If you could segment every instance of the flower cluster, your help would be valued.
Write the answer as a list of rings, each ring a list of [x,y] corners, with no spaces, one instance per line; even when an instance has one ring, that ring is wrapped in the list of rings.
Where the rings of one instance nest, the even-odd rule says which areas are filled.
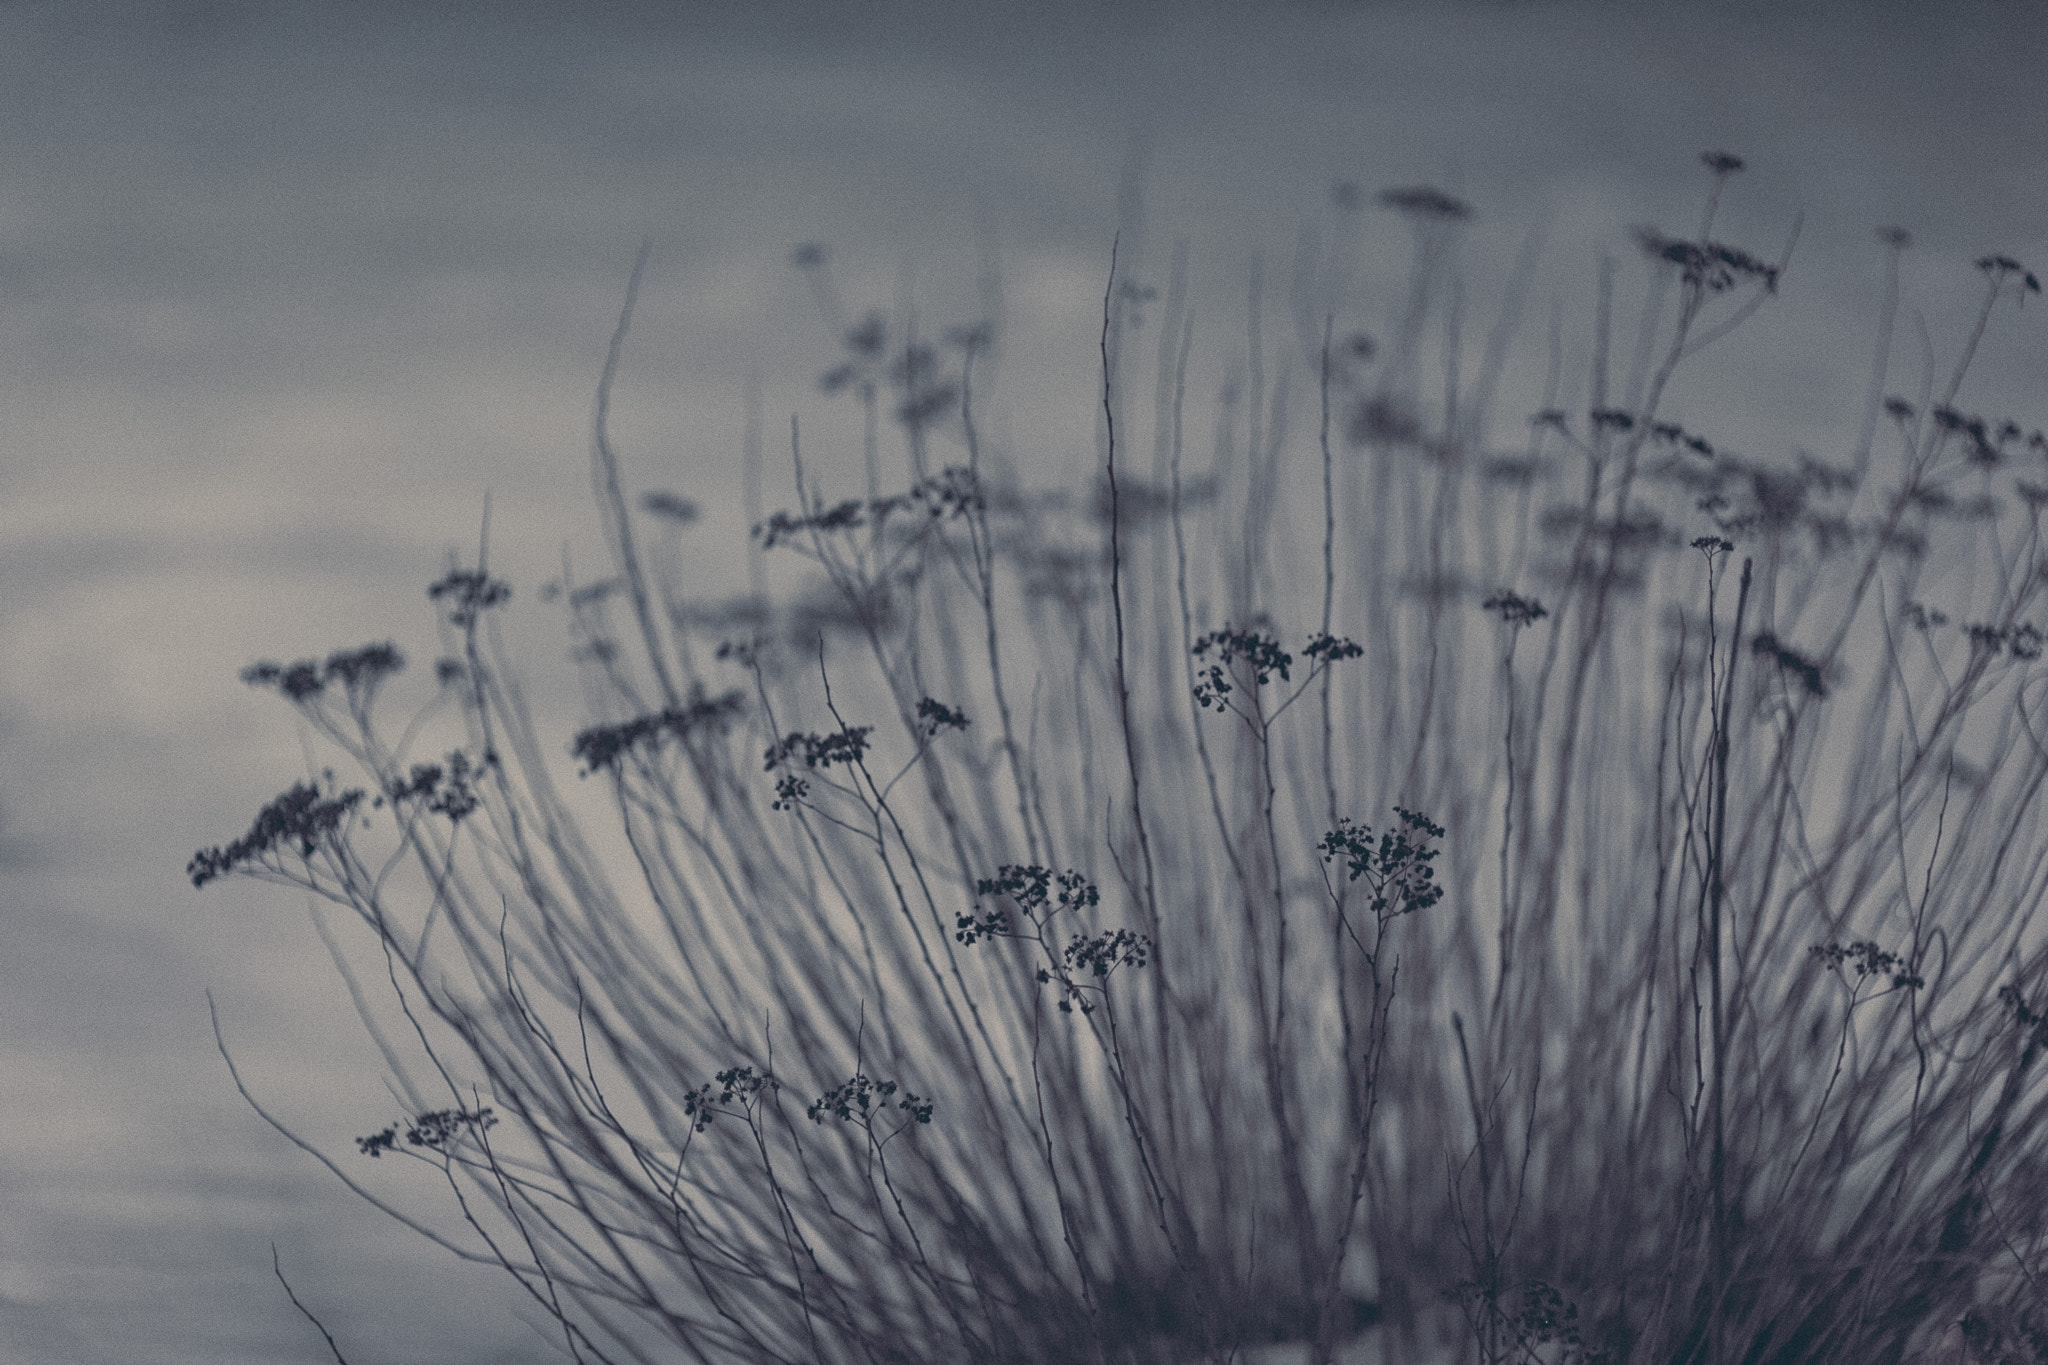
[[[2043,652],[2044,634],[2041,629],[2028,622],[2006,627],[1982,622],[1969,624],[1963,627],[1973,647],[1995,656],[2003,652],[2020,661],[2031,661],[2040,658]]]
[[[1883,950],[1874,942],[1865,940],[1843,944],[1830,942],[1811,945],[1808,953],[1821,963],[1825,969],[1847,979],[1852,970],[1858,983],[1867,978],[1889,976],[1893,987],[1899,989],[1917,989],[1925,985],[1924,979],[1910,971],[1904,956]]]
[[[1988,255],[1975,261],[1976,268],[2001,284],[2008,278],[2016,276],[2024,292],[2038,294],[2042,292],[2038,277],[2013,258],[2002,255]]]
[[[1197,658],[1215,657],[1202,673],[1203,680],[1193,691],[1200,706],[1225,710],[1227,697],[1235,690],[1228,676],[1228,667],[1242,659],[1257,684],[1264,686],[1276,672],[1283,681],[1289,680],[1293,656],[1284,650],[1276,639],[1254,631],[1237,631],[1227,626],[1197,638],[1190,651]]]
[[[1370,905],[1375,916],[1383,921],[1432,908],[1443,898],[1443,888],[1435,882],[1433,863],[1441,850],[1432,842],[1443,837],[1444,830],[1419,813],[1396,806],[1399,827],[1387,829],[1376,838],[1371,827],[1344,818],[1317,845],[1326,864],[1343,858],[1349,882],[1364,880],[1372,894]]]
[[[1056,1003],[1062,1012],[1071,1012],[1077,1007],[1084,1014],[1093,1012],[1094,1006],[1083,994],[1084,985],[1073,980],[1072,973],[1080,973],[1104,981],[1121,966],[1141,969],[1148,964],[1153,945],[1149,937],[1123,928],[1094,935],[1075,934],[1062,951],[1064,971],[1057,974],[1046,968],[1037,969],[1037,979],[1042,985],[1058,981],[1062,988],[1062,998]]]
[[[307,658],[285,665],[265,660],[244,668],[239,676],[246,685],[272,688],[294,703],[303,703],[323,693],[330,685],[339,684],[351,699],[366,700],[380,682],[405,668],[405,657],[392,643],[384,642],[330,654],[324,663]]]
[[[465,1130],[486,1131],[499,1122],[490,1106],[472,1111],[461,1108],[426,1112],[409,1121],[404,1121],[407,1145],[443,1152],[452,1140]],[[394,1123],[379,1132],[355,1139],[361,1154],[375,1158],[396,1150],[400,1124]]]
[[[439,764],[414,764],[408,778],[394,777],[387,781],[383,794],[373,802],[373,808],[380,808],[388,801],[394,805],[409,800],[420,801],[427,810],[440,814],[457,824],[482,804],[473,784],[481,768],[495,765],[495,754],[487,754],[481,765],[475,765],[465,752],[455,751],[447,755],[445,768]]]
[[[1227,626],[1200,636],[1190,649],[1195,658],[1212,659],[1201,672],[1193,693],[1198,705],[1221,712],[1230,708],[1229,697],[1236,689],[1230,677],[1232,666],[1241,661],[1256,685],[1265,685],[1276,674],[1284,681],[1290,681],[1294,656],[1282,648],[1277,639],[1256,631],[1240,631]],[[1302,653],[1320,667],[1362,656],[1363,648],[1345,637],[1317,634],[1303,646]]]
[[[1949,617],[1938,609],[1929,608],[1919,601],[1909,601],[1902,610],[1902,619],[1907,626],[1917,631],[1924,632],[1949,624]]]
[[[428,588],[429,600],[449,599],[449,620],[456,626],[466,628],[474,625],[483,611],[502,605],[511,597],[511,586],[501,580],[491,579],[482,569],[472,570],[451,568],[444,576]]]
[[[806,1114],[811,1121],[821,1123],[828,1117],[855,1122],[868,1128],[875,1113],[892,1105],[907,1114],[917,1124],[930,1124],[934,1110],[932,1101],[905,1090],[900,1098],[894,1098],[899,1088],[897,1081],[874,1081],[864,1073],[858,1072],[844,1083],[827,1091],[807,1107]]]
[[[767,521],[755,526],[752,535],[762,541],[764,549],[772,549],[789,542],[802,532],[835,532],[863,526],[868,504],[859,500],[846,500],[829,509],[814,513],[799,515],[780,510],[772,514]]]
[[[1256,631],[1240,631],[1227,626],[1197,638],[1190,650],[1196,658],[1212,660],[1200,671],[1192,694],[1199,706],[1222,712],[1234,708],[1229,699],[1239,684],[1232,681],[1232,667],[1241,664],[1255,686],[1263,686],[1276,674],[1284,681],[1290,681],[1294,656],[1282,648],[1277,639]],[[1313,635],[1301,649],[1317,670],[1364,654],[1361,646],[1346,638],[1325,634]]]
[[[1687,431],[1677,423],[1659,422],[1651,426],[1651,438],[1660,444],[1683,449],[1706,459],[1715,458],[1715,447],[1705,438]]]
[[[736,689],[711,698],[698,691],[680,708],[669,708],[620,723],[591,727],[579,732],[572,743],[572,754],[585,764],[583,775],[605,769],[616,770],[628,752],[643,744],[658,743],[664,737],[680,739],[703,729],[721,730],[744,711],[744,699]]]
[[[1364,653],[1362,646],[1346,638],[1324,634],[1320,634],[1310,638],[1303,648],[1304,655],[1323,664],[1361,657]]]
[[[999,937],[1015,937],[1035,941],[1045,949],[1050,965],[1036,969],[1037,982],[1061,986],[1060,1011],[1091,1013],[1095,1007],[1085,993],[1103,991],[1108,977],[1121,967],[1142,968],[1148,964],[1154,947],[1150,937],[1122,928],[1090,934],[1077,931],[1057,953],[1045,936],[1046,926],[1058,913],[1096,908],[1100,901],[1100,889],[1077,870],[1055,873],[1043,866],[1003,865],[995,877],[978,880],[978,895],[1006,897],[1032,931],[1019,931],[1009,909],[980,910],[956,916],[956,939],[965,945]]]
[[[218,846],[195,852],[186,869],[196,889],[246,864],[256,862],[281,846],[296,846],[300,857],[310,859],[321,843],[330,838],[366,795],[356,788],[328,796],[319,788],[298,782],[263,808],[246,834],[223,848]]]
[[[712,1081],[684,1094],[683,1108],[695,1131],[701,1132],[709,1127],[715,1114],[737,1102],[743,1110],[748,1109],[763,1089],[778,1090],[780,1085],[772,1077],[756,1073],[751,1065],[720,1070]]]
[[[1012,922],[1007,911],[999,908],[988,912],[972,912],[956,916],[956,929],[955,938],[963,945],[971,946],[983,939],[1008,936],[1012,935]]]
[[[1523,597],[1511,591],[1503,590],[1488,596],[1482,603],[1483,609],[1498,614],[1505,623],[1516,628],[1526,627],[1549,615],[1549,610],[1536,599]]]
[[[827,735],[792,732],[765,750],[765,769],[770,772],[785,769],[777,779],[772,810],[791,809],[809,795],[810,783],[803,777],[790,769],[799,759],[806,769],[829,768],[836,764],[855,765],[864,757],[873,727],[855,725]]]
[[[1100,903],[1100,890],[1081,873],[1071,869],[1055,874],[1050,869],[1037,865],[1002,865],[996,877],[979,879],[976,892],[981,895],[1002,895],[1012,900],[1026,917],[1036,922],[1042,913],[1093,908]]]
[[[1721,293],[1748,282],[1760,283],[1767,292],[1776,292],[1779,270],[1736,247],[1710,241],[1697,242],[1668,237],[1649,227],[1637,229],[1638,244],[1652,259],[1679,265],[1684,283],[1711,293]]]
[[[1097,977],[1104,977],[1120,966],[1144,967],[1148,962],[1151,946],[1150,938],[1122,929],[1091,936],[1076,934],[1063,953],[1069,969],[1084,970]]]
[[[939,473],[920,480],[912,488],[904,500],[921,508],[928,517],[936,518],[944,516],[960,517],[986,508],[986,498],[975,470],[964,466],[949,466]]]
[[[769,748],[765,754],[765,768],[770,771],[787,765],[800,758],[807,768],[831,767],[835,764],[854,765],[864,756],[873,727],[856,725],[828,735],[792,732]]]
[[[971,469],[955,466],[918,481],[907,493],[872,499],[849,499],[815,512],[798,514],[779,510],[751,531],[767,550],[794,542],[801,536],[816,533],[832,534],[867,527],[880,528],[896,513],[914,509],[929,521],[962,516],[981,509],[987,504],[977,476]]]
[[[2048,435],[2038,429],[2029,432],[2011,419],[1994,421],[1943,404],[1930,408],[1930,416],[1938,430],[1967,444],[1969,457],[1974,463],[1988,468],[2002,464],[2018,446],[2036,455],[2048,454]],[[1909,418],[1913,408],[1903,400],[1893,399],[1887,404],[1898,404]]]
[[[927,738],[933,738],[946,729],[964,730],[971,722],[965,714],[927,696],[919,700],[916,709],[919,728]]]

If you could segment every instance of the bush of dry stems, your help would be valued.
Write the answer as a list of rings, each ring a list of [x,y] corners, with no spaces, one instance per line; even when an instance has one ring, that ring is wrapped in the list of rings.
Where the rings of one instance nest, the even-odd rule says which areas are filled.
[[[582,1361],[1224,1361],[1282,1342],[1313,1359],[1894,1363],[1962,1341],[1976,1360],[2046,1360],[2048,988],[2035,918],[2048,878],[2041,612],[2048,449],[2041,434],[1964,404],[1971,358],[2037,281],[2005,257],[1979,261],[1977,330],[1941,372],[1898,378],[1890,361],[1903,233],[1881,234],[1887,275],[1868,419],[1824,459],[1723,449],[1710,410],[1667,414],[1673,377],[1774,297],[1783,266],[1717,240],[1716,203],[1739,162],[1708,156],[1709,206],[1691,235],[1639,234],[1645,300],[1634,366],[1610,362],[1615,271],[1603,275],[1584,390],[1553,389],[1513,450],[1486,439],[1511,321],[1473,358],[1459,347],[1455,248],[1468,208],[1433,189],[1386,193],[1417,243],[1405,302],[1380,345],[1297,301],[1317,428],[1299,432],[1253,341],[1248,411],[1226,409],[1204,468],[1183,453],[1191,317],[1180,263],[1149,334],[1114,266],[1098,335],[1100,480],[1083,490],[1025,487],[979,434],[974,384],[987,330],[920,346],[875,319],[849,328],[828,383],[902,431],[907,470],[893,494],[870,445],[866,497],[827,501],[793,427],[799,503],[754,527],[756,551],[808,563],[808,589],[710,604],[688,596],[654,531],[694,510],[668,493],[631,501],[605,423],[630,297],[601,384],[594,467],[613,573],[566,596],[595,714],[576,736],[535,732],[494,622],[509,591],[480,559],[441,578],[437,706],[460,711],[467,742],[433,762],[392,739],[375,701],[404,659],[388,644],[252,670],[362,768],[361,784],[302,782],[189,870],[299,886],[352,913],[383,954],[386,1047],[407,1115],[354,1141],[304,1143],[372,1200],[520,1283],[566,1354]],[[425,1162],[460,1203],[453,1235],[369,1177],[382,1156]],[[1128,389],[1153,368],[1147,457]],[[603,847],[584,833],[596,793],[616,823]]]

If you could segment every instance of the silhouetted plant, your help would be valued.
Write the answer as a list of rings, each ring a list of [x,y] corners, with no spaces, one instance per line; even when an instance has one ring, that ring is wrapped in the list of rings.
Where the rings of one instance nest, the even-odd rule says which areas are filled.
[[[1384,1346],[1380,1358],[1677,1365],[1900,1364],[1959,1332],[1978,1359],[2028,1359],[2048,1265],[2048,1030],[2041,926],[2048,740],[2039,712],[2048,442],[1957,404],[1994,307],[2039,290],[2018,261],[1986,256],[1975,330],[1946,378],[1894,399],[1882,345],[1863,434],[1831,457],[1736,450],[1715,410],[1667,414],[1674,374],[1776,297],[1785,266],[1715,238],[1716,208],[1741,159],[1710,152],[1708,209],[1685,237],[1646,228],[1642,359],[1626,386],[1610,376],[1611,281],[1581,393],[1553,384],[1514,450],[1490,445],[1498,347],[1476,383],[1457,351],[1456,243],[1472,207],[1426,186],[1381,195],[1416,240],[1408,295],[1381,345],[1299,300],[1320,421],[1314,443],[1291,438],[1277,384],[1221,416],[1212,468],[1184,471],[1188,291],[1111,270],[1099,333],[1101,480],[1067,491],[1016,487],[978,429],[977,366],[1001,338],[976,321],[936,348],[900,320],[845,310],[821,246],[796,251],[840,350],[821,387],[862,404],[861,496],[827,499],[793,435],[797,498],[751,531],[790,568],[785,592],[694,603],[641,552],[604,422],[633,292],[601,380],[595,466],[613,576],[557,587],[596,714],[566,742],[538,733],[495,631],[511,590],[480,563],[442,576],[435,704],[459,709],[465,734],[418,763],[375,714],[404,660],[391,644],[248,671],[363,767],[365,787],[296,783],[233,842],[194,855],[194,884],[238,873],[299,887],[356,915],[428,1065],[392,1078],[410,1116],[355,1141],[361,1153],[418,1155],[460,1194],[458,1253],[506,1268],[581,1360],[1180,1362],[1295,1341],[1318,1363]],[[1159,360],[1148,474],[1130,468],[1139,309]],[[900,494],[885,492],[876,431],[891,412],[905,444]],[[661,493],[636,505],[680,535],[695,505]],[[618,829],[605,854],[583,834],[597,805]],[[1884,233],[1889,291],[1908,238]],[[555,788],[561,754],[585,785]]]

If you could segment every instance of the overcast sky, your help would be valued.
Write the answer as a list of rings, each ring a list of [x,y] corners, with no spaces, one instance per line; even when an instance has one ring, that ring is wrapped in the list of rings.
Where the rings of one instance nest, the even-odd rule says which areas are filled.
[[[547,1360],[496,1279],[459,1268],[361,1206],[244,1107],[212,1047],[206,989],[256,1086],[332,1150],[389,1119],[379,1072],[300,903],[251,885],[192,889],[181,874],[192,849],[231,837],[306,765],[290,716],[234,681],[241,665],[387,638],[430,658],[433,621],[422,591],[493,501],[493,566],[508,575],[553,734],[576,725],[559,614],[536,591],[563,558],[595,567],[602,546],[587,499],[590,397],[635,250],[652,243],[642,313],[617,394],[619,440],[636,487],[670,486],[707,504],[691,565],[706,586],[733,587],[742,527],[737,457],[748,374],[759,374],[772,428],[795,410],[829,437],[842,411],[815,388],[833,348],[790,250],[826,242],[850,306],[913,304],[933,332],[979,316],[979,268],[996,263],[1004,306],[1003,418],[1030,476],[1074,477],[1093,456],[1092,329],[1115,231],[1153,280],[1174,238],[1190,243],[1214,372],[1227,371],[1254,258],[1280,280],[1299,232],[1330,221],[1330,185],[1442,184],[1480,208],[1468,255],[1476,299],[1497,286],[1529,231],[1544,231],[1537,303],[1579,326],[1600,251],[1627,253],[1631,224],[1689,225],[1708,147],[1749,158],[1722,220],[1730,237],[1772,256],[1803,213],[1799,255],[1747,361],[1723,373],[1756,431],[1820,448],[1853,427],[1876,310],[1879,224],[1912,229],[1907,298],[1949,346],[1975,257],[1994,250],[2048,266],[2047,9],[2029,0],[1902,4],[1621,0],[817,3],[130,5],[77,1],[0,6],[0,1354],[24,1365],[322,1360],[324,1348],[270,1279],[269,1243],[357,1363]],[[2040,424],[2045,338],[2038,309],[2003,321],[1979,383]],[[1401,278],[1396,225],[1367,219],[1356,321]]]

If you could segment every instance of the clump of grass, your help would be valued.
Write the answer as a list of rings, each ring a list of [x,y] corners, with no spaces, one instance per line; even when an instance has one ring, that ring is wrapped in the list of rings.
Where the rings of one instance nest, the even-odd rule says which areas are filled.
[[[1982,1359],[2039,1359],[2048,993],[2036,916],[2048,854],[2040,679],[2044,438],[1958,404],[1997,308],[2039,287],[2019,263],[1987,256],[1974,334],[1917,401],[1886,396],[1901,233],[1885,234],[1885,321],[1865,430],[1826,460],[1728,449],[1712,407],[1667,414],[1676,375],[1773,298],[1786,267],[1715,237],[1716,206],[1740,160],[1718,152],[1697,231],[1640,233],[1648,301],[1629,380],[1610,376],[1613,275],[1603,275],[1585,391],[1550,388],[1517,450],[1486,443],[1508,330],[1466,374],[1453,270],[1470,206],[1423,187],[1383,195],[1416,237],[1408,295],[1386,347],[1305,310],[1319,435],[1291,441],[1254,340],[1249,425],[1221,430],[1210,468],[1183,469],[1190,321],[1182,271],[1163,302],[1149,478],[1133,471],[1128,310],[1158,296],[1112,269],[1099,330],[1102,484],[1078,497],[998,478],[974,418],[976,366],[998,338],[977,325],[940,348],[838,313],[821,247],[797,255],[845,332],[824,386],[863,405],[862,498],[825,500],[792,429],[798,502],[755,527],[756,546],[809,570],[796,593],[696,603],[641,549],[604,421],[632,296],[606,362],[593,457],[615,577],[565,595],[596,715],[573,737],[536,733],[494,623],[511,592],[479,562],[442,578],[437,704],[460,713],[466,736],[440,763],[415,763],[376,712],[395,646],[249,670],[365,769],[366,787],[302,782],[189,870],[299,886],[358,916],[425,1067],[388,1050],[409,1114],[355,1139],[363,1154],[425,1161],[460,1195],[457,1253],[504,1266],[578,1359],[1176,1361],[1294,1342],[1311,1357],[1568,1362],[1900,1361],[1960,1331]],[[881,414],[904,434],[905,492],[883,491]],[[680,527],[696,508],[670,494],[638,505]],[[616,826],[604,849],[584,831],[595,796]]]

